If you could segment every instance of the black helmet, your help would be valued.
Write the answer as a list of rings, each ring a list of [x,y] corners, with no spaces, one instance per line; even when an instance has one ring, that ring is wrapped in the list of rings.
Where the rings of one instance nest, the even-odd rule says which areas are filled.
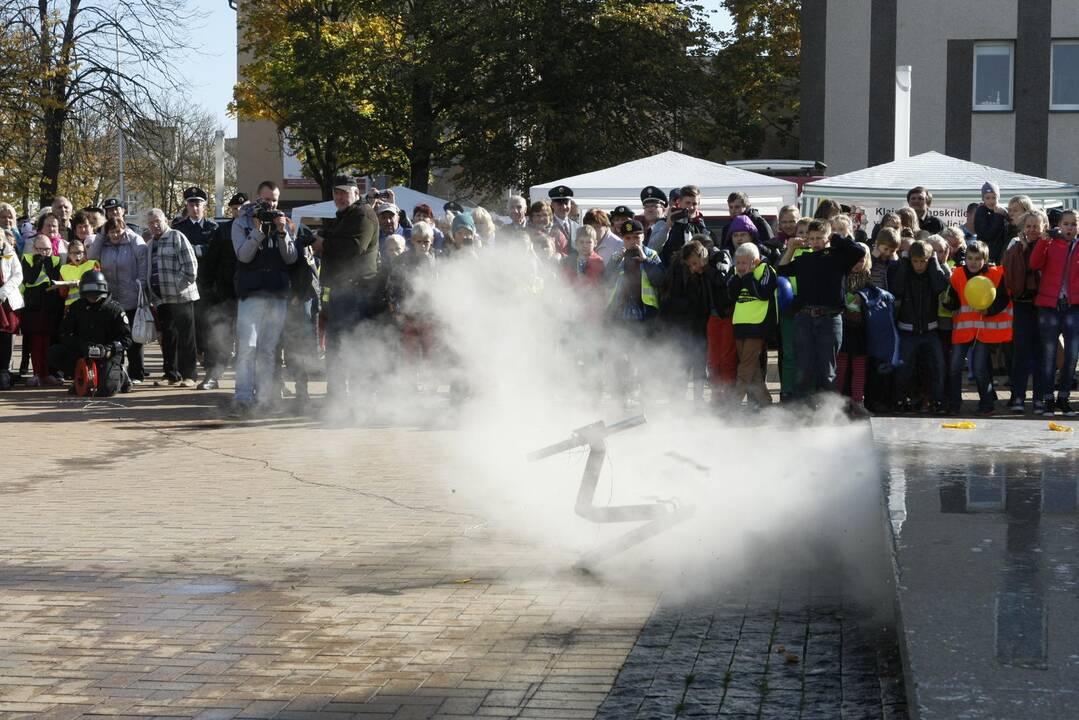
[[[79,282],[79,290],[80,296],[88,299],[99,296],[108,295],[109,292],[107,280],[101,271],[97,270],[89,270],[82,275]]]

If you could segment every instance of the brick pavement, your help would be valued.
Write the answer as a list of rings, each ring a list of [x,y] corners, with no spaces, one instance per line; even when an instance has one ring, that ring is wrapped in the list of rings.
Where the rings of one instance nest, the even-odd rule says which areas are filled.
[[[438,430],[417,444],[414,429],[329,429],[302,419],[279,418],[236,425],[219,422],[211,393],[147,389],[109,401],[85,403],[56,391],[28,390],[5,394],[0,416],[8,433],[2,494],[5,520],[0,526],[0,716],[62,718],[90,715],[222,718],[592,717],[655,603],[655,594],[605,585],[566,571],[574,558],[495,536],[431,475],[441,462]],[[37,437],[53,450],[43,453],[31,443]]]
[[[355,718],[607,718],[746,713],[753,717],[829,717],[838,702],[844,717],[879,717],[902,706],[873,689],[875,645],[859,631],[841,589],[802,591],[790,582],[726,589],[708,606],[657,605],[660,588],[621,587],[568,571],[575,557],[494,533],[435,476],[448,472],[444,430],[406,427],[329,428],[301,417],[276,417],[239,423],[223,421],[216,404],[228,394],[146,388],[108,401],[85,402],[45,388],[4,394],[0,415],[9,436],[0,491],[5,509],[0,542],[0,717]],[[805,661],[790,667],[773,653],[780,641],[797,650]]]

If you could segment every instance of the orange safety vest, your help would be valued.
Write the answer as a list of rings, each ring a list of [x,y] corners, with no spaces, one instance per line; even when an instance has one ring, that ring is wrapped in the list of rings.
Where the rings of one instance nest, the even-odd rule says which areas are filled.
[[[955,268],[950,281],[960,300],[961,306],[953,318],[952,344],[966,344],[976,340],[986,344],[995,344],[1011,342],[1013,337],[1013,307],[1011,303],[997,315],[987,316],[972,308],[968,303],[965,296],[965,288],[968,280],[966,272],[961,268]],[[1003,266],[993,266],[988,268],[985,274],[999,290],[1003,279],[1004,271]]]

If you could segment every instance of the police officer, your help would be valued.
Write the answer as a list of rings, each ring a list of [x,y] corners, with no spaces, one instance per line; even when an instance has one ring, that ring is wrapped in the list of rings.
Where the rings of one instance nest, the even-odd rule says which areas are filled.
[[[649,185],[641,190],[640,197],[643,209],[643,214],[637,218],[642,224],[645,230],[646,246],[650,246],[652,228],[664,222],[664,216],[668,203],[667,195],[659,187]]]
[[[60,326],[59,343],[49,348],[49,364],[61,369],[68,377],[73,376],[76,363],[79,359],[94,363],[99,383],[97,394],[102,396],[131,391],[131,383],[123,369],[123,357],[133,343],[127,318],[119,303],[109,297],[108,283],[100,270],[90,270],[81,277],[79,284],[79,299],[70,306]]]
[[[207,373],[197,387],[202,390],[216,390],[232,353],[235,337],[236,309],[236,297],[234,283],[237,262],[232,240],[232,227],[240,208],[248,202],[246,193],[238,192],[228,202],[228,218],[220,223],[209,247],[199,262],[200,274],[205,273],[206,295],[200,289],[200,298],[207,298],[205,312],[208,329],[205,337],[204,358]]]
[[[553,214],[552,225],[562,231],[568,241],[572,245],[580,225],[569,217],[571,203],[574,193],[572,189],[564,185],[560,185],[551,189],[548,193]]]

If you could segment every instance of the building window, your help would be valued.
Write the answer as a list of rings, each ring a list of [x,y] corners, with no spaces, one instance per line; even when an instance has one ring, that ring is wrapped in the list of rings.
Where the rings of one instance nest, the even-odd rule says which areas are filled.
[[[973,109],[977,111],[1009,111],[1013,110],[1012,99],[1013,77],[1013,45],[1009,43],[976,43],[974,47],[974,86]]]
[[[1050,109],[1075,111],[1079,110],[1079,41],[1064,41],[1052,43],[1051,76],[1051,100]]]

